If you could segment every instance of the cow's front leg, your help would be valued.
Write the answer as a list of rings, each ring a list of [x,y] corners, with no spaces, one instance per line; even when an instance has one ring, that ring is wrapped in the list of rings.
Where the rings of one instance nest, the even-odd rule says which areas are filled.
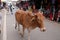
[[[18,31],[20,31],[20,27],[18,23]]]
[[[29,27],[28,29],[28,40],[30,40],[30,31],[31,31]]]
[[[20,31],[20,27],[18,22],[17,27],[18,25],[18,32],[21,33]]]
[[[25,28],[23,27],[22,31],[23,31],[21,35],[23,39],[21,40],[24,40],[24,34]]]

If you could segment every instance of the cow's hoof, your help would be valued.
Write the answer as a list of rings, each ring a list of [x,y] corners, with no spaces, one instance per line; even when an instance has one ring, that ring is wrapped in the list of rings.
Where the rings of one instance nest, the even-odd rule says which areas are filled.
[[[47,30],[45,29],[41,30],[44,32]]]
[[[46,28],[41,28],[40,30],[43,32],[47,31],[46,30]]]
[[[18,33],[19,33],[22,38],[23,36],[23,35],[19,30]]]
[[[15,28],[16,30],[16,25]]]
[[[23,37],[23,35],[24,34],[20,33],[21,37]]]
[[[15,24],[15,29],[17,29],[17,24]]]

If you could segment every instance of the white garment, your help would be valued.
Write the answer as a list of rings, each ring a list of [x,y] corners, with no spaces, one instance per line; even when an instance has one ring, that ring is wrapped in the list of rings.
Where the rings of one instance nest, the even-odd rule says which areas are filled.
[[[1,3],[0,7],[3,7],[3,3]]]
[[[0,10],[0,29],[1,31],[2,20],[2,12],[1,11],[3,10]]]
[[[3,28],[4,24],[4,16],[6,15],[7,11],[5,8],[1,10],[0,11],[0,18],[1,16],[0,23],[0,30],[2,31],[4,27]]]
[[[30,1],[28,0],[20,0],[23,1]]]
[[[2,16],[2,12],[0,12],[0,23],[1,25]],[[0,9],[0,11],[1,11],[1,10]]]
[[[2,22],[3,19],[4,21],[4,16],[6,12],[7,14],[7,10],[5,8],[1,10],[0,11],[0,25]]]

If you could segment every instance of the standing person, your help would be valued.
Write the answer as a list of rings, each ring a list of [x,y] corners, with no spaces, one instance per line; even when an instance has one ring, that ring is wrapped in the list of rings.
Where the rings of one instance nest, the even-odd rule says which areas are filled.
[[[6,3],[5,2],[1,2],[1,0],[0,1],[0,32],[1,34],[1,29],[2,27],[1,26],[3,17],[3,13],[5,6],[6,8]]]
[[[30,0],[22,0],[20,1],[21,7],[22,7],[24,11],[28,10],[28,5],[29,5],[28,1]]]
[[[33,5],[32,6],[32,12],[36,13],[37,12],[35,4]]]
[[[0,10],[3,9],[3,2],[2,4],[1,0],[0,1]]]
[[[53,20],[51,21],[54,21],[54,17],[55,13],[56,9],[55,11],[55,5],[53,8]]]
[[[11,2],[9,7],[10,7],[11,14],[13,14],[12,11],[12,5]]]
[[[53,20],[53,16],[52,12],[50,12],[50,17],[49,15],[51,22]]]
[[[60,22],[60,11],[59,9],[58,14],[57,21]]]
[[[30,0],[32,3],[31,2],[32,6],[32,10],[36,12],[38,12],[38,10],[39,10],[41,6],[41,1],[43,0]],[[35,6],[35,10],[34,8]]]
[[[0,22],[0,34],[1,32],[1,20]],[[1,0],[0,1],[0,10],[1,8]],[[1,14],[0,16],[0,21],[1,19]]]
[[[38,11],[40,9],[42,0],[34,0],[35,6]]]
[[[55,12],[53,21],[57,21],[58,14],[59,13]]]
[[[58,11],[58,22],[60,22],[60,5],[58,5],[59,10]]]

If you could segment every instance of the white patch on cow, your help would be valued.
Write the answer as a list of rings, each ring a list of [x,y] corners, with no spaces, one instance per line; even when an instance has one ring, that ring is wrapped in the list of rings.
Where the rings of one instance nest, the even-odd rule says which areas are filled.
[[[32,13],[32,16],[34,16],[34,13]]]

